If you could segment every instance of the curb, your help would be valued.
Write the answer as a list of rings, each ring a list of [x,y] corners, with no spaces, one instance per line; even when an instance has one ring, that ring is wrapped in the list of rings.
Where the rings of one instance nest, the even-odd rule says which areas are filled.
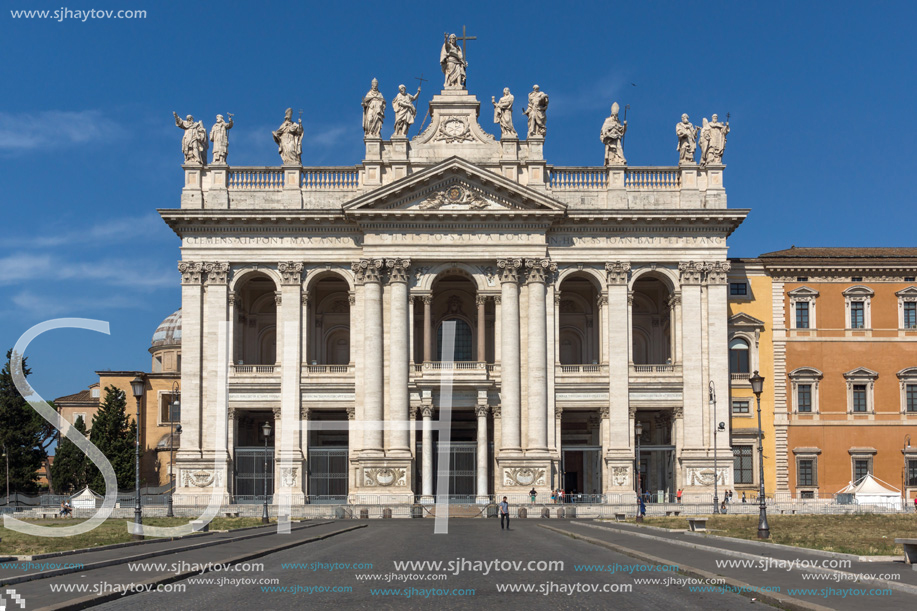
[[[684,541],[675,540],[641,533],[625,532],[634,536],[695,549],[712,552],[743,559],[760,560],[762,556],[740,551],[730,550]],[[878,579],[864,579],[860,580],[844,580],[856,583],[869,583],[902,591],[911,594],[917,594],[917,586],[897,582]],[[804,569],[813,572],[835,575],[855,575],[855,573],[828,568],[811,566]],[[609,531],[617,530],[607,527],[583,523],[582,526]]]
[[[265,536],[276,533],[276,529],[269,532],[262,532],[236,537],[214,541],[207,541],[198,544],[123,557],[83,565],[79,568],[63,568],[37,573],[33,573],[0,580],[0,586],[6,586],[48,578],[57,577],[78,572],[89,571],[165,555],[200,549],[213,546]],[[303,530],[309,528],[334,523],[331,521],[314,524],[310,524],[293,530]]]
[[[754,598],[773,605],[793,611],[832,611],[830,608],[796,599],[779,593],[754,591],[747,591],[754,589],[753,585],[720,575],[714,574],[694,567],[678,564],[678,572],[693,577],[703,579],[722,579],[728,585],[739,590],[734,593],[750,598]],[[596,545],[600,546],[637,559],[659,565],[670,566],[672,562],[658,557],[604,541],[572,532],[566,531],[539,523],[540,527]]]
[[[222,564],[235,564],[255,559],[274,553],[302,545],[326,539],[340,534],[367,527],[369,524],[360,524],[294,543],[288,543],[275,547],[261,550],[225,560]],[[88,596],[64,603],[44,607],[50,611],[76,610],[91,607],[139,593],[135,591],[115,592],[101,596]],[[203,571],[188,571],[178,574],[153,579],[143,582],[137,582],[139,585],[150,586],[162,585],[186,579],[190,577],[211,572],[211,570]]]

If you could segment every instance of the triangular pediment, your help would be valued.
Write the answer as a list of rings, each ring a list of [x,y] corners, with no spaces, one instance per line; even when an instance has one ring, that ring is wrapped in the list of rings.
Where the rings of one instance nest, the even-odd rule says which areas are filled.
[[[789,296],[796,297],[819,297],[819,292],[806,286],[803,286],[793,290],[787,292]]]
[[[438,164],[367,193],[343,205],[344,212],[351,214],[419,214],[435,212],[440,213],[473,214],[527,213],[534,214],[561,215],[566,210],[566,206],[547,195],[456,157],[452,157]]]
[[[874,379],[878,377],[879,373],[865,367],[859,367],[843,374],[845,378],[850,379],[869,378]]]
[[[739,327],[759,329],[763,330],[765,323],[758,319],[745,313],[738,313],[729,318],[728,323],[730,327]]]

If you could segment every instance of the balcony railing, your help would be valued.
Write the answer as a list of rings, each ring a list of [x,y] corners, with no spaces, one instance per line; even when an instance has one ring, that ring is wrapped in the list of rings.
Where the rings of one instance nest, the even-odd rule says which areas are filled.
[[[354,373],[355,368],[355,364],[303,364],[303,373],[309,375],[336,374],[343,374]]]
[[[669,364],[631,364],[631,373],[673,373],[681,370],[680,365]]]
[[[272,365],[240,364],[231,365],[231,373],[240,374],[276,374],[280,372],[281,366],[276,364]]]
[[[624,181],[625,188],[629,190],[649,191],[672,190],[677,190],[681,188],[681,171],[677,168],[647,167],[634,167],[626,169]]]
[[[555,374],[581,374],[608,373],[608,364],[594,364],[555,364]]]
[[[750,378],[750,373],[730,373],[730,379],[733,381],[748,381]]]
[[[230,170],[227,177],[227,186],[229,190],[281,190],[284,186],[284,172],[282,168],[273,168],[237,167]]]

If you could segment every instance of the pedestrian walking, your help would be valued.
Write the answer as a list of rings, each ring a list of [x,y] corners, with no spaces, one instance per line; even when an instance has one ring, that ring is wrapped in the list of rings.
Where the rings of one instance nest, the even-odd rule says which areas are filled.
[[[646,506],[645,501],[643,496],[639,496],[639,515],[641,518],[645,517],[646,511]]]
[[[746,496],[746,493],[743,491],[742,497],[742,501],[741,501],[744,505],[747,501]]]
[[[536,498],[537,492],[534,487],[530,490],[530,492],[531,504],[534,505],[536,501]]]
[[[564,503],[564,491],[565,490],[561,489],[559,491],[559,501],[560,503]]]
[[[509,530],[509,520],[510,522],[509,508],[506,496],[504,496],[502,501],[499,506],[500,516],[501,530],[504,529],[504,519],[505,521],[505,526],[506,530]]]

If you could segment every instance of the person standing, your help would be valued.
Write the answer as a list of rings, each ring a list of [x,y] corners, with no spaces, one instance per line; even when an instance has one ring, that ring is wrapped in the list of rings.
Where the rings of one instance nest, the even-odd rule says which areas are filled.
[[[505,529],[504,528],[504,519],[505,521],[505,526],[506,530],[509,530],[509,520],[510,522],[509,508],[506,496],[504,496],[502,501],[499,506],[500,516],[501,530]]]
[[[681,503],[682,501],[682,497],[683,491],[680,487],[677,491],[676,495],[677,503]]]
[[[746,494],[743,490],[742,499],[742,501],[741,501],[743,504],[747,503]]]
[[[535,504],[537,492],[534,487],[530,490],[530,491],[531,504],[534,505]]]

